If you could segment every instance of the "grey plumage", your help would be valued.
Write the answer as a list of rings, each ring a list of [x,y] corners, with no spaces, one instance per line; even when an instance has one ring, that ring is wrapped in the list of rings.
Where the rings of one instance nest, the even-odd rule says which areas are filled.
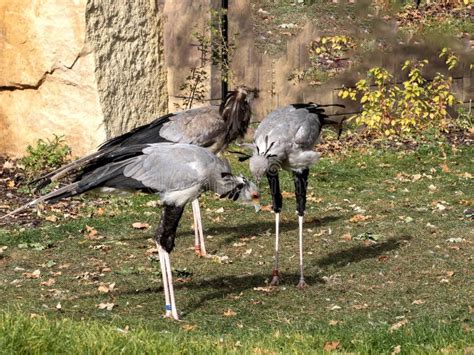
[[[87,171],[95,168],[94,160],[104,152],[108,152],[123,147],[140,144],[169,142],[194,144],[205,147],[215,154],[224,149],[234,140],[244,135],[247,130],[251,116],[251,102],[257,94],[257,90],[242,86],[229,93],[220,106],[212,106],[202,107],[165,115],[156,119],[150,123],[136,128],[131,131],[116,137],[112,138],[101,145],[98,151],[73,162],[39,178],[32,182],[38,190],[57,180],[77,170]]]
[[[253,174],[259,178],[265,174],[269,165],[274,164],[278,167],[288,170],[299,170],[308,167],[316,162],[320,155],[312,150],[320,134],[323,122],[315,111],[304,107],[300,108],[290,105],[271,112],[261,123],[256,130],[254,138],[255,151],[253,156],[250,160],[250,167]]]
[[[135,145],[118,148],[110,152],[104,152],[94,158],[94,168],[79,174],[75,182],[43,196],[31,202],[0,218],[4,218],[41,202],[51,202],[97,189],[109,189],[142,190],[152,193],[160,194],[163,205],[161,219],[155,237],[159,254],[165,300],[165,316],[179,319],[175,301],[172,278],[170,254],[175,245],[176,231],[186,203],[195,199],[204,191],[211,190],[217,192],[221,198],[228,198],[235,201],[239,200],[245,203],[258,202],[258,192],[255,185],[243,177],[232,175],[229,164],[219,158],[204,148],[189,144],[155,143],[156,144]]]
[[[296,208],[298,216],[299,226],[300,254],[300,280],[297,287],[303,288],[306,284],[303,275],[303,218],[306,206],[306,193],[310,167],[319,159],[319,154],[312,149],[320,136],[322,127],[327,124],[334,123],[325,113],[323,106],[315,104],[293,104],[273,111],[262,121],[255,133],[253,148],[254,152],[249,162],[251,172],[257,180],[266,175],[268,180],[272,197],[272,208],[275,213],[276,229],[275,267],[273,271],[271,284],[275,286],[279,281],[278,253],[279,233],[279,216],[283,203],[278,173],[281,168],[293,172],[295,186]]]
[[[255,184],[242,177],[232,175],[229,164],[203,148],[197,146],[185,144],[162,143],[160,144],[138,145],[120,148],[109,154],[104,154],[100,157],[101,165],[86,174],[78,175],[75,182],[43,196],[2,217],[6,217],[41,202],[54,202],[60,199],[73,196],[97,189],[108,188],[123,190],[139,190],[159,194],[166,205],[183,206],[188,202],[196,198],[204,191],[211,190],[226,198],[232,192],[232,198],[236,196],[243,201],[250,202],[258,195]]]

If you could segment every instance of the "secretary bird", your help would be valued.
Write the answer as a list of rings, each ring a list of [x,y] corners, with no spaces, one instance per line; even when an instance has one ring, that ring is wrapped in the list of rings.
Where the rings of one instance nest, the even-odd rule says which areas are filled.
[[[282,198],[279,181],[279,168],[292,171],[294,178],[297,215],[298,213],[299,235],[300,279],[297,287],[303,289],[306,285],[303,274],[303,221],[306,205],[306,194],[309,171],[309,167],[319,159],[319,154],[312,150],[321,132],[322,127],[327,124],[336,124],[325,113],[323,107],[334,106],[345,107],[341,105],[293,104],[273,111],[261,122],[255,133],[253,148],[254,152],[249,162],[251,172],[258,182],[266,174],[272,197],[272,208],[275,214],[275,264],[272,274],[271,285],[278,284],[280,277],[278,260],[279,244],[279,222],[282,205]]]
[[[163,203],[163,211],[155,239],[158,249],[162,274],[165,297],[165,317],[179,318],[176,307],[172,281],[170,259],[169,255],[174,248],[176,231],[186,203],[196,199],[203,191],[211,190],[219,194],[221,198],[228,198],[235,201],[239,200],[245,203],[253,203],[258,211],[259,195],[255,184],[240,176],[232,175],[229,164],[205,149],[194,145],[163,143],[161,144],[133,145],[116,149],[111,152],[103,152],[90,162],[89,171],[76,175],[76,181],[34,200],[27,204],[2,217],[4,218],[41,202],[53,202],[93,190],[106,192],[112,189],[129,190],[141,190],[146,192],[159,194]]]
[[[204,147],[215,154],[221,152],[233,141],[238,138],[243,138],[248,128],[251,116],[251,102],[258,94],[258,90],[241,86],[229,92],[220,106],[207,106],[169,114],[158,118],[150,123],[136,128],[129,132],[111,139],[101,145],[98,152],[107,151],[112,151],[119,148],[137,144],[160,143],[164,142],[187,143]],[[52,182],[59,179],[73,171],[82,170],[87,172],[89,162],[95,158],[96,152],[46,175],[33,182],[40,189]],[[202,256],[206,255],[200,209],[198,200],[194,200],[192,204],[195,230],[195,249],[197,254]]]

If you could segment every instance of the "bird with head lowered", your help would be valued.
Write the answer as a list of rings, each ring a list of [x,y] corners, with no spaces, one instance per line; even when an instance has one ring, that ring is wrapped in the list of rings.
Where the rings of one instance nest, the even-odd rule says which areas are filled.
[[[74,182],[36,199],[6,215],[1,217],[2,219],[42,202],[53,202],[93,190],[107,192],[113,190],[131,191],[136,190],[159,194],[163,203],[161,219],[155,237],[159,253],[165,296],[165,316],[179,319],[176,306],[171,273],[170,254],[175,245],[176,231],[185,206],[189,202],[195,200],[204,191],[214,191],[222,198],[227,198],[247,204],[253,204],[259,210],[259,196],[256,185],[242,176],[236,176],[232,174],[228,163],[205,149],[195,145],[185,144],[159,143],[159,144],[131,145],[110,151],[105,151],[90,162],[89,169],[76,175]]]
[[[123,134],[108,140],[99,147],[98,151],[77,160],[35,180],[31,183],[35,185],[38,190],[52,182],[79,171],[88,172],[96,158],[105,152],[113,152],[122,148],[139,144],[161,143],[165,142],[184,143],[192,144],[203,147],[216,154],[224,150],[230,143],[239,138],[243,138],[248,128],[252,113],[251,108],[252,101],[258,96],[258,90],[249,88],[245,86],[238,86],[235,90],[229,91],[219,106],[215,105],[199,107],[175,113],[171,113],[157,118],[148,124],[143,125]],[[193,200],[192,205],[195,230],[195,249],[197,254],[202,256],[206,255],[200,209],[198,200]]]
[[[249,161],[249,165],[253,176],[259,181],[263,176],[267,177],[272,198],[272,208],[275,215],[275,265],[273,270],[271,284],[276,286],[280,279],[278,254],[279,250],[279,224],[282,205],[282,197],[279,179],[279,170],[283,169],[293,172],[296,201],[296,208],[298,216],[299,234],[300,278],[298,285],[299,289],[306,286],[303,271],[303,219],[306,207],[306,194],[310,167],[319,160],[319,154],[313,150],[324,125],[337,123],[325,114],[324,107],[332,106],[345,107],[341,105],[321,105],[309,103],[307,104],[295,104],[277,109],[264,118],[256,130],[253,145],[254,152]]]

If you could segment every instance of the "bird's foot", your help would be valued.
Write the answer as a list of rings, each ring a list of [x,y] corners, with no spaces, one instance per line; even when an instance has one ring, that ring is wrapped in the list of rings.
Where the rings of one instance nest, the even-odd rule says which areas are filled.
[[[280,280],[280,275],[279,270],[274,269],[272,273],[272,279],[270,283],[271,286],[277,286],[279,284]]]
[[[199,245],[195,245],[195,254],[200,257],[206,257],[207,255],[207,253],[205,251],[201,250],[201,246]]]
[[[167,310],[163,316],[162,314],[162,318],[167,319],[172,319],[177,321],[181,321],[181,320],[176,312],[169,311]]]
[[[300,280],[296,287],[301,290],[306,289],[304,288],[308,287],[308,284],[303,280],[305,279],[300,279]]]

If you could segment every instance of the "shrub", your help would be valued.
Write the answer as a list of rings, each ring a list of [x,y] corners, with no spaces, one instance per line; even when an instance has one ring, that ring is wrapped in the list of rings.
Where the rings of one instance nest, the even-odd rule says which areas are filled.
[[[362,108],[361,113],[352,117],[356,119],[357,124],[365,125],[371,133],[380,134],[382,133],[387,136],[411,134],[429,128],[434,128],[440,131],[446,131],[449,117],[447,108],[454,105],[456,100],[452,92],[452,78],[438,72],[430,82],[422,73],[423,68],[429,63],[427,59],[419,61],[406,60],[401,70],[408,71],[408,78],[398,85],[393,84],[393,76],[384,68],[376,67],[369,70],[366,78],[358,81],[354,89],[347,88],[340,91],[339,96],[344,99],[348,98],[357,102],[359,96]],[[447,63],[449,69],[455,68],[458,58],[444,49],[440,56],[448,56]]]
[[[52,170],[58,168],[71,159],[71,148],[65,144],[64,137],[60,136],[54,134],[52,139],[46,139],[46,141],[42,139],[37,140],[36,146],[29,145],[27,148],[27,155],[21,159],[21,163],[25,166],[25,174],[28,179],[30,179],[34,176],[48,170]]]
[[[308,68],[303,70],[294,70],[287,78],[295,84],[304,80],[308,81],[310,85],[319,85],[323,81],[345,70],[350,65],[351,61],[349,57],[349,51],[355,47],[354,41],[349,37],[343,35],[339,36],[324,36],[318,39],[311,41],[307,46],[310,64]]]

